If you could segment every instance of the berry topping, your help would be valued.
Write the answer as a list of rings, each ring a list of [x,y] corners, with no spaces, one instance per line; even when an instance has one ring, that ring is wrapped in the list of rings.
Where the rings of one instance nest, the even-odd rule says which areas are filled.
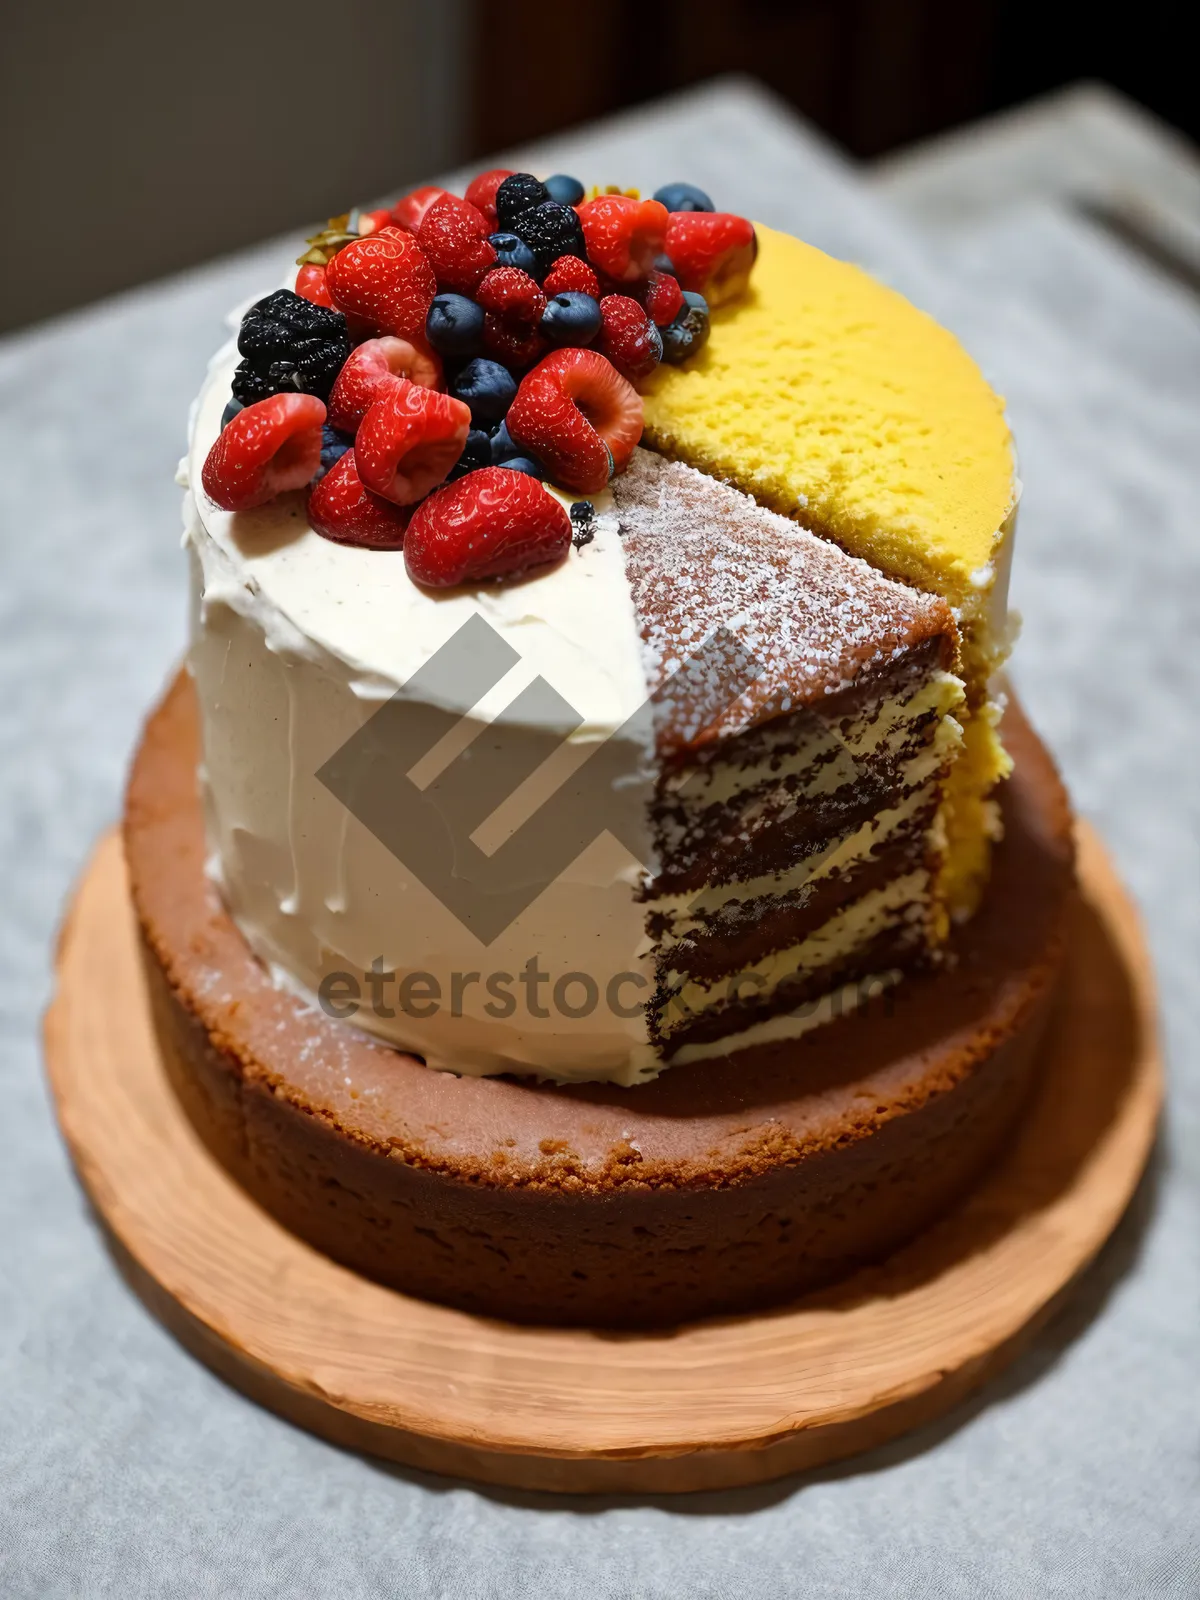
[[[449,479],[454,480],[482,467],[492,465],[491,440],[486,432],[480,429],[472,429],[468,434],[462,453],[449,474]]]
[[[364,210],[356,208],[350,212],[347,226],[349,231],[363,237],[367,236],[386,226],[394,224],[391,213],[387,208]]]
[[[353,444],[353,436],[339,430],[326,421],[322,429],[322,438],[319,467],[314,477],[314,482],[319,481],[330,471]]]
[[[436,357],[406,340],[386,336],[367,341],[356,348],[344,365],[333,387],[329,400],[329,418],[335,427],[353,435],[369,408],[387,388],[404,379],[424,388],[436,388],[441,378],[441,369]]]
[[[476,293],[477,302],[487,311],[495,314],[505,320],[524,326],[532,326],[539,322],[546,307],[546,298],[536,281],[526,273],[511,267],[494,267],[482,280]]]
[[[664,206],[669,213],[688,212],[714,212],[715,208],[712,201],[704,191],[693,185],[686,183],[678,182],[664,186],[656,191],[653,198]]]
[[[453,293],[442,293],[434,297],[426,322],[426,337],[434,349],[447,356],[458,358],[467,358],[479,352],[482,347],[484,319],[483,309],[466,296]]]
[[[541,330],[551,344],[584,346],[591,343],[601,328],[601,313],[599,300],[588,294],[571,291],[556,294],[548,300],[541,321]]]
[[[757,241],[753,226],[748,220],[725,213],[699,212],[676,212],[671,215],[666,240],[667,250],[676,267],[679,281],[684,289],[701,293],[711,306],[718,306],[745,290],[757,251]]]
[[[449,396],[400,379],[389,386],[371,405],[358,429],[354,446],[358,472],[366,487],[399,505],[412,505],[445,479],[462,453],[471,423],[467,405]]]
[[[484,344],[490,356],[511,370],[525,370],[546,353],[548,342],[538,328],[512,322],[490,311],[485,317],[484,332]]]
[[[655,200],[638,200],[620,194],[605,194],[587,202],[578,212],[587,246],[587,254],[592,264],[618,282],[633,282],[648,275],[666,239],[669,218],[665,207]]]
[[[574,292],[588,295],[598,300],[601,294],[600,281],[594,269],[585,261],[576,256],[564,255],[555,261],[543,281],[543,289],[548,297],[563,293]]]
[[[332,541],[380,550],[396,550],[403,547],[405,532],[411,512],[368,490],[360,481],[354,448],[344,451],[337,462],[310,491],[307,504],[309,525],[320,535]]]
[[[599,304],[602,325],[597,347],[616,369],[633,383],[648,376],[662,359],[662,338],[654,322],[643,308],[629,296],[615,294],[604,297]]]
[[[519,472],[489,466],[433,493],[414,513],[405,542],[405,565],[414,581],[434,588],[486,579],[513,576],[534,567],[563,559],[571,543],[571,523],[565,507],[535,479]]]
[[[573,529],[572,542],[577,551],[592,542],[595,536],[593,524],[595,519],[595,509],[591,501],[584,500],[573,502],[569,510]]]
[[[677,364],[698,353],[707,341],[710,324],[708,306],[702,295],[691,291],[684,291],[682,308],[672,323],[661,329],[664,362]]]
[[[491,235],[489,240],[496,252],[497,265],[515,268],[536,277],[538,271],[537,262],[532,250],[516,233],[499,232]]]
[[[677,276],[673,261],[664,251],[655,257],[653,265],[655,270],[669,276]]]
[[[232,397],[226,404],[223,410],[219,426],[223,430],[233,418],[241,412],[244,408],[241,402]]]
[[[313,304],[330,310],[334,309],[326,281],[326,270],[324,266],[310,263],[301,266],[297,274],[295,289],[297,295]]]
[[[465,200],[479,210],[494,229],[497,224],[497,218],[495,198],[497,190],[502,182],[513,175],[510,169],[496,168],[487,171],[475,178],[465,191]]]
[[[360,317],[377,330],[410,339],[423,335],[427,314],[437,289],[433,270],[412,235],[397,228],[390,228],[344,246],[326,266],[327,285],[335,305],[342,311]]]
[[[509,458],[521,455],[521,448],[513,441],[505,423],[501,422],[490,435],[490,463],[499,465]]]
[[[501,183],[495,192],[495,207],[500,232],[521,232],[513,226],[522,215],[550,198],[547,189],[539,180],[527,173],[513,173]]]
[[[233,396],[247,406],[279,392],[299,392],[326,398],[351,348],[345,317],[337,311],[325,308],[288,290],[279,290],[253,305],[243,317],[237,344],[243,359],[235,371],[232,383]]]
[[[478,358],[466,364],[452,385],[452,393],[469,408],[471,417],[478,423],[496,422],[504,417],[517,391],[517,385],[508,370],[497,362],[484,358]]]
[[[509,433],[518,446],[546,464],[555,482],[584,494],[602,490],[612,472],[624,467],[642,434],[643,412],[641,397],[604,356],[593,350],[567,349],[548,354],[523,380],[505,419]]]
[[[664,327],[675,319],[683,305],[683,292],[677,279],[672,275],[653,269],[644,283],[638,285],[636,291],[638,299],[657,326]]]
[[[544,469],[530,457],[521,455],[507,457],[500,465],[501,469],[515,471],[540,480],[545,476]]]
[[[282,392],[248,405],[230,420],[211,447],[202,471],[203,490],[214,504],[227,511],[240,512],[265,503],[281,492],[306,486],[319,468],[326,411],[324,403],[313,395]]]
[[[577,206],[583,201],[585,193],[584,185],[575,177],[564,174],[555,174],[545,180],[545,188],[550,198],[560,203],[571,206]]]
[[[392,223],[412,233],[416,233],[426,213],[435,200],[448,192],[439,186],[427,186],[415,189],[403,197],[393,206],[390,214]]]
[[[582,258],[586,255],[584,236],[578,214],[572,207],[549,200],[522,214],[513,225],[513,230],[531,249],[543,274],[560,256],[573,255]]]
[[[489,241],[492,225],[475,206],[451,194],[443,194],[436,199],[425,214],[417,233],[418,242],[432,265],[439,288],[472,295],[483,277],[496,262],[496,253]]]

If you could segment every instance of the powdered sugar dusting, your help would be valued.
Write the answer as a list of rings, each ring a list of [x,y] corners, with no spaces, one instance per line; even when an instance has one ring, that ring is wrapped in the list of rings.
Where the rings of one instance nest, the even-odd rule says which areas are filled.
[[[821,699],[935,635],[955,632],[946,603],[883,577],[867,564],[725,484],[694,469],[639,449],[613,487],[628,573],[641,632],[648,685],[653,694],[720,631],[729,668],[728,685],[743,681],[747,657],[761,669],[749,690],[734,696],[719,683],[721,660],[708,649],[695,694],[672,690],[657,736],[664,750],[705,743]]]

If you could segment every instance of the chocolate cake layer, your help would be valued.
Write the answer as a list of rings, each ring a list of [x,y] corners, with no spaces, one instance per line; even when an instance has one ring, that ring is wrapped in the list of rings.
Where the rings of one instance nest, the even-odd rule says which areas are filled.
[[[204,876],[205,841],[196,791],[196,715],[189,683],[181,678],[150,722],[130,780],[125,839],[155,1013],[170,1075],[202,1138],[237,1179],[284,1224],[348,1266],[415,1294],[508,1319],[618,1326],[657,1324],[778,1302],[884,1255],[951,1205],[1000,1147],[1028,1088],[1058,966],[1071,876],[1070,819],[1065,797],[1043,748],[1015,712],[1005,726],[1018,769],[1003,798],[1006,831],[984,907],[957,937],[943,970],[911,977],[877,1001],[804,1037],[693,1063],[631,1090],[596,1083],[566,1087],[437,1073],[277,990],[252,955]]]

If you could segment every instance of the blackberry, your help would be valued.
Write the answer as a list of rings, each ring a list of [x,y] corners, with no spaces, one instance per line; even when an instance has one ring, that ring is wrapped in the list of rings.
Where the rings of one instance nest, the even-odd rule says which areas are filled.
[[[520,232],[514,225],[520,216],[549,199],[549,194],[544,184],[530,174],[524,173],[514,173],[504,180],[496,190],[495,201],[499,232]]]
[[[572,207],[555,201],[545,201],[519,216],[512,230],[533,250],[541,272],[545,273],[557,259],[565,255],[586,259],[586,250],[583,231],[578,215]]]
[[[593,525],[595,518],[595,509],[592,502],[585,500],[572,503],[569,513],[573,529],[572,542],[576,550],[580,550],[594,539],[595,535]]]
[[[297,391],[327,399],[334,382],[351,349],[345,315],[317,305],[287,290],[279,290],[252,306],[243,319],[237,345],[243,359],[236,370],[232,385],[233,397],[246,406],[279,392]]]

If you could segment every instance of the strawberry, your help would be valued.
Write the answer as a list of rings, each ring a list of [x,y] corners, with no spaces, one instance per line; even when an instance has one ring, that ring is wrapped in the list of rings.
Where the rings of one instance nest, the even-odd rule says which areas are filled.
[[[498,231],[499,226],[497,218],[495,199],[496,192],[502,182],[513,174],[509,169],[495,168],[484,172],[474,179],[465,192],[465,200],[478,209],[486,219],[492,232]]]
[[[312,263],[300,266],[296,279],[295,293],[310,302],[328,309],[335,309],[328,289],[325,266]]]
[[[683,291],[676,277],[653,269],[645,281],[637,286],[635,292],[638,299],[658,328],[666,326],[674,320],[683,306]]]
[[[641,397],[604,356],[593,350],[571,348],[553,351],[524,377],[504,420],[511,438],[522,450],[547,465],[556,483],[584,494],[602,490],[611,474],[624,468],[642,434],[643,412]]]
[[[599,300],[601,292],[600,281],[594,269],[586,262],[575,256],[562,256],[555,261],[543,281],[543,289],[547,299],[562,293],[576,292],[585,294]]]
[[[662,339],[654,322],[643,308],[629,296],[615,294],[606,296],[600,301],[601,327],[595,346],[622,375],[632,382],[640,381],[652,372],[662,359]]]
[[[391,221],[401,228],[412,233],[416,233],[424,216],[434,201],[447,192],[439,186],[422,186],[408,193],[395,203],[390,212]]]
[[[665,248],[675,268],[678,280],[683,289],[702,294],[711,308],[731,299],[744,292],[757,251],[757,239],[753,225],[746,219],[729,214],[706,212],[679,212],[670,214]]]
[[[391,224],[393,220],[391,212],[386,208],[360,211],[357,214],[357,233],[364,238]]]
[[[391,384],[406,379],[423,388],[437,388],[441,379],[441,364],[432,353],[406,340],[386,336],[367,341],[355,348],[342,367],[330,394],[328,405],[330,424],[344,432],[353,434],[372,403]]]
[[[319,468],[326,406],[315,396],[291,392],[275,394],[243,408],[226,425],[209,451],[202,472],[203,489],[211,501],[225,511],[238,512],[266,503],[281,492],[306,486]]]
[[[382,550],[394,550],[402,547],[411,511],[365,489],[357,469],[355,452],[353,448],[345,451],[338,461],[309,492],[307,506],[308,521],[317,533],[331,541]]]
[[[434,271],[414,238],[400,229],[390,227],[346,245],[326,264],[326,280],[334,305],[349,316],[357,316],[379,331],[411,339],[416,335],[423,337],[426,318],[437,288]]]
[[[511,322],[506,318],[490,312],[485,315],[483,335],[484,345],[491,357],[510,369],[525,369],[539,359],[549,347],[549,342],[537,327]]]
[[[564,505],[537,479],[505,467],[481,467],[430,495],[412,516],[405,542],[405,562],[409,575],[418,583],[438,588],[493,578],[514,576],[529,569],[563,559],[571,545],[572,523]]]
[[[417,385],[405,379],[396,379],[373,401],[359,425],[355,442],[356,466],[364,486],[398,505],[412,505],[445,479],[461,455],[471,424],[471,411],[463,401]]]
[[[466,201],[447,193],[434,200],[422,220],[417,235],[418,241],[433,267],[439,287],[467,295],[473,294],[483,277],[496,263],[496,251],[489,241],[490,227],[482,213]]]
[[[533,278],[519,269],[512,267],[494,267],[484,276],[475,293],[475,299],[485,310],[508,322],[524,326],[537,325],[546,307],[546,297]]]
[[[645,277],[653,267],[655,257],[662,252],[670,215],[661,203],[653,200],[638,200],[621,194],[604,194],[578,208],[590,263],[617,282],[632,282]]]

